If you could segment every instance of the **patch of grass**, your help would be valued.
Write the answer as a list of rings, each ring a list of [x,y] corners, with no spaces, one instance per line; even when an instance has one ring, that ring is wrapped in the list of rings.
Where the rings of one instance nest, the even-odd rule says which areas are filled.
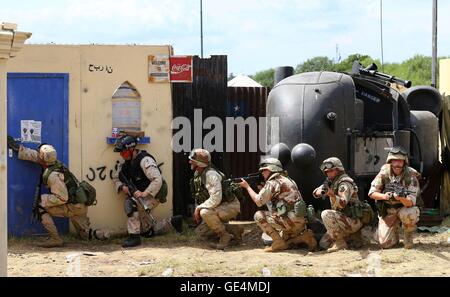
[[[289,270],[285,265],[277,264],[279,265],[277,265],[271,269],[272,274],[270,275],[275,276],[291,276],[292,274]]]
[[[161,275],[166,269],[171,268],[173,269],[173,275],[171,276],[179,276],[180,271],[178,271],[178,268],[180,268],[185,265],[185,264],[176,259],[169,259],[161,261],[159,260],[152,264],[147,265],[139,269],[138,274],[138,276],[161,276]]]
[[[163,244],[172,243],[188,243],[192,244],[197,242],[194,230],[193,229],[185,228],[183,232],[179,234],[174,231],[163,235],[158,235],[148,239],[144,239],[144,241]]]
[[[268,267],[267,265],[261,264],[262,265],[258,265],[249,267],[245,273],[246,276],[251,276],[255,277],[262,276],[262,270],[264,267]]]
[[[302,271],[302,275],[306,277],[316,277],[318,276],[316,272],[310,269],[305,269]]]
[[[403,250],[398,253],[397,253],[390,255],[386,255],[386,254],[381,257],[381,261],[382,263],[397,264],[402,263],[408,260],[405,254],[405,251]]]

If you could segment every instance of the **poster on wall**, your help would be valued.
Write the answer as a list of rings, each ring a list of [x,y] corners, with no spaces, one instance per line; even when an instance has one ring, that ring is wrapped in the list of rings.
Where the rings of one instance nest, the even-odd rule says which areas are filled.
[[[155,83],[164,82],[168,82],[170,81],[169,72],[169,56],[167,55],[149,55],[148,58],[148,81],[151,82]]]
[[[41,121],[27,120],[21,120],[21,138],[22,142],[37,143],[41,143],[41,133],[42,123]]]
[[[193,76],[193,63],[192,56],[170,56],[170,81],[174,83],[181,82],[187,82],[191,83]]]

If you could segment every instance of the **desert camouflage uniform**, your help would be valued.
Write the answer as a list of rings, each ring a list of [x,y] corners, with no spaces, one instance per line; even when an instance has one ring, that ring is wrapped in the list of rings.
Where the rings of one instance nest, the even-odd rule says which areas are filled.
[[[396,177],[391,171],[390,164],[385,164],[372,182],[368,195],[370,195],[375,192],[383,193],[386,184],[395,180],[400,182],[400,185],[405,186],[408,191],[413,194],[408,194],[407,197],[412,201],[413,205],[412,207],[407,207],[403,206],[399,208],[387,208],[387,215],[384,217],[379,216],[379,222],[377,231],[374,235],[375,240],[384,248],[388,248],[393,246],[399,242],[399,237],[400,221],[405,232],[412,232],[416,230],[416,225],[419,219],[420,212],[418,207],[415,206],[417,196],[419,192],[418,172],[409,166],[405,165],[402,175]],[[409,184],[404,180],[407,174],[410,181]],[[388,200],[382,203],[390,203]]]
[[[151,181],[147,188],[143,192],[147,194],[141,200],[150,210],[150,215],[146,213],[143,207],[140,203],[137,203],[137,211],[132,214],[128,219],[127,224],[127,230],[129,234],[139,234],[148,232],[152,227],[154,234],[158,235],[167,233],[172,230],[171,218],[168,218],[157,220],[151,215],[151,212],[160,204],[159,200],[154,198],[158,193],[162,185],[162,177],[160,172],[154,159],[146,155],[140,162],[140,166],[146,177]],[[113,180],[117,192],[119,192],[121,187],[123,184],[119,179],[119,175],[123,163],[119,165],[117,172],[113,173]]]
[[[68,217],[79,235],[83,239],[90,239],[94,236],[98,239],[104,239],[108,236],[106,230],[95,230],[95,235],[90,228],[90,222],[87,216],[88,207],[84,204],[79,203],[75,204],[69,203],[69,196],[67,187],[64,181],[64,174],[56,171],[54,171],[49,174],[47,184],[50,194],[41,194],[41,200],[40,205],[47,213],[42,214],[41,221],[43,225],[48,231],[50,235],[60,239],[55,225],[52,216],[57,217]],[[21,160],[25,160],[40,163],[38,152],[35,150],[20,146],[18,157]]]
[[[230,201],[224,201],[222,190],[222,176],[213,168],[209,167],[204,169],[204,182],[200,180],[203,178],[201,177],[202,173],[195,171],[193,180],[197,180],[199,179],[208,192],[209,198],[202,202],[197,200],[196,203],[201,203],[195,207],[201,208],[200,214],[202,221],[195,230],[196,235],[201,239],[205,240],[209,240],[225,232],[225,231],[233,233],[235,230],[229,230],[230,226],[223,224],[235,218],[240,212],[240,203],[238,199],[234,198]]]
[[[297,217],[294,212],[293,205],[298,201],[303,199],[295,183],[290,179],[280,173],[273,173],[266,182],[264,186],[257,195],[257,206],[260,207],[264,205],[268,205],[269,211],[257,211],[254,216],[254,218],[259,227],[267,234],[271,234],[274,228],[278,232],[283,240],[287,241],[297,236],[306,229],[306,221],[304,217]],[[286,207],[286,212],[280,216],[277,211],[277,205]]]
[[[358,199],[356,187],[353,180],[344,173],[340,173],[342,174],[335,177],[331,186],[330,187],[336,196],[336,202],[332,205],[330,210],[323,210],[321,214],[322,220],[328,232],[320,239],[319,245],[323,248],[326,249],[330,248],[337,238],[346,238],[360,230],[362,226],[360,219],[352,218],[343,214],[342,211],[350,202],[359,200]],[[323,185],[313,190],[313,196],[318,198],[315,193],[318,189],[322,189]]]

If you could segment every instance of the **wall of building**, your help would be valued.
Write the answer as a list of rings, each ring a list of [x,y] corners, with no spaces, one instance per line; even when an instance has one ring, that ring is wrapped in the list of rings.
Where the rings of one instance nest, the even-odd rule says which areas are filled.
[[[113,145],[107,144],[106,137],[111,136],[112,122],[112,103],[111,98],[114,92],[123,82],[127,81],[134,85],[141,95],[141,128],[151,139],[151,143],[139,147],[149,151],[156,157],[158,162],[163,162],[162,171],[169,185],[168,201],[156,209],[154,213],[155,218],[170,216],[172,212],[172,174],[171,125],[172,115],[170,83],[148,83],[148,55],[170,54],[173,49],[169,46],[101,45],[26,45],[19,56],[8,64],[7,72],[28,72],[69,73],[69,167],[75,175],[85,180],[94,179],[90,182],[97,190],[98,204],[88,210],[93,227],[108,227],[115,231],[126,231],[126,217],[123,211],[123,197],[115,193],[110,174],[121,157],[112,151]]]

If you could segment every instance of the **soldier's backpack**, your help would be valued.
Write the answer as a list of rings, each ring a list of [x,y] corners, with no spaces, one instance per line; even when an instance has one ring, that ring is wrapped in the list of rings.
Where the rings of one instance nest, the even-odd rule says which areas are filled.
[[[48,186],[48,179],[53,170],[64,174],[64,182],[68,190],[69,198],[69,202],[74,204],[79,203],[87,205],[85,206],[97,205],[96,193],[96,189],[90,184],[86,181],[79,182],[78,180],[61,162],[57,161],[55,164],[47,168],[42,175],[42,181],[44,185]]]

